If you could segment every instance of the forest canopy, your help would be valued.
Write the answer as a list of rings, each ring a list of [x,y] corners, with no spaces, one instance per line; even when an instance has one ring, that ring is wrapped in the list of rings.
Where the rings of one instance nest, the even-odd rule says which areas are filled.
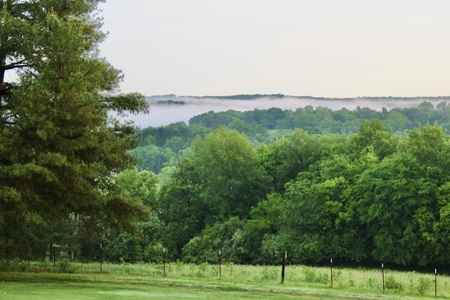
[[[270,111],[209,113],[192,118],[190,125],[179,123],[157,128],[146,128],[141,131],[140,146],[131,152],[139,155],[138,168],[146,169],[140,163],[144,160],[148,162],[157,160],[156,152],[169,154],[168,162],[161,162],[159,202],[159,219],[165,224],[161,232],[161,243],[169,248],[172,259],[181,259],[188,262],[215,262],[217,249],[221,249],[227,260],[237,263],[273,264],[274,254],[289,251],[292,263],[320,263],[332,257],[343,262],[387,262],[401,266],[440,264],[445,265],[449,259],[445,250],[448,246],[446,217],[450,199],[448,195],[450,148],[447,131],[436,122],[432,124],[426,118],[439,115],[445,120],[448,111],[421,104],[418,108],[380,112],[364,109],[346,112],[353,124],[360,124],[358,130],[347,134],[322,132],[312,134],[303,128],[266,130],[264,140],[260,141],[255,135],[231,127],[238,120],[248,126],[243,120],[249,115],[266,116]],[[394,131],[386,122],[392,111],[406,113],[416,112],[418,126],[402,131]],[[201,118],[227,120],[228,126],[216,123],[211,127],[199,125]],[[307,110],[311,116],[325,108]],[[258,125],[264,125],[268,118],[260,118]],[[365,117],[360,119],[361,111],[366,111]],[[286,117],[296,112],[285,112]]]

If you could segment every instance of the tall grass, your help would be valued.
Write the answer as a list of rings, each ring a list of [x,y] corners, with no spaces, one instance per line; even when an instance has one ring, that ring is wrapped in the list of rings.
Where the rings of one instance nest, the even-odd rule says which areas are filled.
[[[280,286],[281,274],[281,266],[257,266],[226,264],[221,266],[204,263],[199,265],[176,262],[170,262],[165,265],[165,274],[168,279],[192,279],[200,281],[215,281],[224,283]],[[384,294],[435,296],[435,275],[412,272],[404,272],[384,269]],[[361,292],[376,292],[383,293],[382,270],[358,268],[341,268],[333,267],[333,289]],[[89,273],[100,273],[100,263],[66,263],[62,262],[54,264],[47,261],[41,262],[4,262],[0,264],[0,270],[4,271],[25,272],[54,272],[84,274]],[[286,267],[285,281],[283,286],[292,287],[331,288],[331,269],[326,267],[313,267],[301,265],[291,265]],[[139,264],[116,264],[104,263],[101,268],[104,274],[153,276],[158,277],[164,277],[164,264],[145,263]],[[450,277],[438,274],[437,281],[437,293],[439,297],[450,297]]]

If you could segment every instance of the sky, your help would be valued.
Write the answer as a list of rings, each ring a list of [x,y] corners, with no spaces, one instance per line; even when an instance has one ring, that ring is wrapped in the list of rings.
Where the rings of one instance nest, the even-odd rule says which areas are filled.
[[[200,96],[213,96],[243,94],[281,94],[297,96],[336,97],[392,96],[397,97],[430,96],[450,96],[450,0],[220,0],[106,0],[100,7],[104,23],[103,30],[108,32],[107,38],[100,46],[100,55],[105,58],[115,67],[123,71],[124,79],[121,85],[121,92],[139,92],[147,96],[170,94]]]

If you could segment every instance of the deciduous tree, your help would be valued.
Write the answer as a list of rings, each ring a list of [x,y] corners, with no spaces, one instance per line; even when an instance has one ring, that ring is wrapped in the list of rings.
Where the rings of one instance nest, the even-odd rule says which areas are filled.
[[[244,219],[249,217],[250,210],[265,194],[265,187],[264,189],[265,178],[263,170],[258,164],[256,153],[253,146],[245,136],[234,130],[229,130],[224,127],[220,127],[215,131],[208,135],[203,139],[196,139],[192,145],[193,160],[199,176],[201,193],[200,196],[205,204],[209,206],[211,217],[211,221],[219,220],[223,221],[232,216],[237,216]]]

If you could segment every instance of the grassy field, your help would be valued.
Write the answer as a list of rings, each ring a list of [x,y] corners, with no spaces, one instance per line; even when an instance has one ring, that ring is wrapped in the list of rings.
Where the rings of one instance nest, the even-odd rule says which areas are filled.
[[[281,268],[272,266],[258,266],[224,265],[219,271],[219,266],[206,264],[198,265],[171,263],[166,265],[166,277],[162,265],[154,264],[119,265],[103,264],[101,273],[98,264],[61,264],[54,267],[48,263],[17,263],[3,268],[7,271],[0,272],[0,299],[117,299],[121,298],[148,299],[311,299],[435,299],[435,289],[434,274],[421,274],[413,272],[401,272],[385,270],[384,293],[381,270],[333,268],[333,287],[331,287],[331,273],[329,268],[315,268],[304,266],[287,266],[284,285],[280,283]],[[439,275],[437,295],[439,299],[450,298],[450,277]]]

